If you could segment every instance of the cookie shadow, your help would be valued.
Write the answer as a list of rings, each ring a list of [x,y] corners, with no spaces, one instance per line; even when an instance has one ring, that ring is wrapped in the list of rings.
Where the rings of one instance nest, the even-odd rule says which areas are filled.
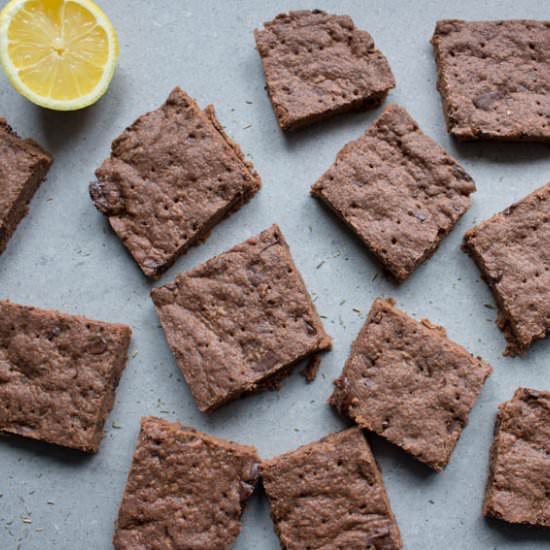
[[[0,441],[1,444],[11,448],[21,455],[21,460],[38,458],[46,461],[61,462],[68,466],[77,467],[84,466],[90,462],[93,458],[94,454],[81,451],[35,440],[25,438],[21,436],[9,434],[2,434]]]
[[[42,129],[43,137],[41,143],[45,149],[54,155],[69,144],[75,145],[75,141],[80,135],[84,133],[91,122],[97,116],[96,112],[100,110],[98,104],[76,111],[55,111],[36,107],[36,116],[38,124]]]
[[[498,164],[525,164],[540,160],[547,160],[550,155],[550,145],[545,143],[535,142],[474,141],[464,142],[453,140],[453,148],[455,153],[461,158],[468,160],[481,160],[487,162]]]
[[[537,362],[543,362],[550,352],[550,334],[548,334],[543,338],[539,339],[532,343],[528,350],[523,353],[508,359],[517,359],[524,364],[528,359],[534,360],[533,359]]]
[[[275,406],[276,402],[287,397],[287,394],[299,391],[302,386],[307,386],[307,382],[301,373],[308,364],[310,357],[300,360],[276,372],[272,377],[265,380],[259,387],[252,391],[244,393],[237,398],[226,403],[214,410],[205,414],[203,420],[210,430],[216,427],[238,425],[242,418],[253,414],[254,407],[260,404],[270,407]]]
[[[284,146],[288,151],[292,151],[310,147],[312,143],[317,143],[321,140],[333,140],[334,136],[339,135],[346,138],[345,143],[358,138],[377,118],[391,101],[387,101],[376,108],[362,111],[348,112],[336,114],[327,119],[322,119],[314,122],[310,125],[290,131],[279,130],[284,137]],[[327,169],[334,159],[327,159]],[[348,134],[352,133],[357,134],[352,137]]]
[[[363,431],[366,437],[378,462],[382,462],[393,469],[396,468],[404,470],[413,477],[418,479],[422,482],[436,479],[439,474],[426,465],[420,462],[404,451],[374,433]]]
[[[490,517],[485,518],[486,525],[492,530],[498,532],[499,535],[506,539],[506,541],[520,544],[533,543],[550,543],[550,529],[543,527],[515,524],[510,524],[504,521]]]
[[[67,148],[73,149],[80,140],[86,140],[91,126],[95,126],[112,117],[112,112],[118,107],[119,99],[125,92],[125,81],[123,72],[119,68],[106,93],[94,104],[88,107],[73,111],[56,111],[35,106],[35,116],[37,124],[41,129],[43,136],[40,140],[40,144],[55,157],[57,153]]]
[[[242,524],[242,530],[236,542],[235,548],[280,548],[280,546],[271,516],[271,507],[261,479],[260,478],[252,495],[246,504],[241,520]],[[252,540],[253,532],[253,528],[258,529],[258,526],[262,526],[261,539],[262,543],[258,546],[251,546],[255,541]]]

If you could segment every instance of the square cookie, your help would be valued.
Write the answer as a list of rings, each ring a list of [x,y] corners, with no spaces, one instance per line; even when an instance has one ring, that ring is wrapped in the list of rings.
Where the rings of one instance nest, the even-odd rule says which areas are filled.
[[[329,402],[339,411],[359,425],[384,437],[436,471],[441,471],[447,464],[485,381],[491,372],[491,367],[479,358],[475,358],[462,347],[448,339],[444,329],[425,320],[419,322],[394,307],[392,301],[376,299],[370,311],[367,320],[353,344],[351,353]]]
[[[366,439],[358,428],[352,428],[339,433],[334,433],[316,442],[261,463],[261,471],[264,487],[271,505],[272,517],[283,548],[290,550],[316,549],[399,550],[402,546],[399,529],[389,503],[381,474]]]
[[[217,223],[248,201],[260,189],[260,179],[237,145],[228,138],[217,119],[212,105],[202,111],[191,97],[179,88],[174,88],[163,107],[140,117],[113,142],[111,155],[96,172],[97,181],[90,185],[90,195],[96,207],[108,217],[109,223],[147,277],[156,278],[190,247],[203,241]]]
[[[500,405],[497,417],[494,442],[492,446],[490,472],[483,509],[484,515],[494,517],[508,522],[550,527],[550,392],[521,388],[514,393],[513,399]]]
[[[464,249],[474,259],[495,297],[499,310],[497,323],[503,331],[508,343],[504,355],[516,355],[526,351],[535,340],[545,338],[550,330],[550,182],[515,204],[468,231],[464,238]]]
[[[141,419],[141,429],[125,491],[120,508],[113,541],[115,550],[158,549],[189,549],[222,550],[231,548],[240,531],[241,526],[240,517],[248,499],[254,490],[258,475],[259,460],[254,447],[241,445],[212,437],[181,425],[152,417],[146,417]]]
[[[0,118],[0,184],[1,188],[0,197],[0,254],[4,251],[18,224],[27,213],[29,203],[40,184],[45,178],[52,163],[52,157],[32,140],[20,138],[7,123],[4,118]]]
[[[438,85],[449,132],[458,139],[465,140],[486,139],[507,140],[546,141],[550,139],[550,97],[548,93],[550,65],[550,21],[507,20],[503,21],[478,21],[444,20],[437,23],[432,40],[438,72]]]
[[[0,431],[88,452],[97,452],[102,438],[104,423],[113,405],[116,388],[126,363],[131,331],[127,326],[96,321],[51,310],[41,310],[0,300]]]
[[[326,334],[303,281],[291,257],[288,246],[279,228],[275,224],[262,233],[209,260],[191,271],[179,274],[173,283],[154,289],[151,293],[168,343],[200,409],[209,412],[242,394],[263,389],[287,374],[293,364],[310,355],[330,347],[330,337]]]
[[[320,10],[307,11],[303,10],[279,15],[273,20],[264,24],[264,30],[255,30],[257,48],[262,60],[269,95],[280,126],[284,130],[294,129],[342,112],[372,108],[380,104],[391,88],[395,87],[395,81],[387,60],[380,51],[376,49],[372,37],[367,32],[356,29],[351,17],[328,14]]]
[[[421,132],[417,124],[404,109],[391,104],[369,129],[358,139],[349,143],[339,152],[333,165],[312,188],[312,194],[323,201],[359,238],[387,271],[398,281],[403,281],[424,261],[434,253],[443,238],[454,226],[471,204],[470,194],[475,191],[474,182],[458,163],[430,138]]]

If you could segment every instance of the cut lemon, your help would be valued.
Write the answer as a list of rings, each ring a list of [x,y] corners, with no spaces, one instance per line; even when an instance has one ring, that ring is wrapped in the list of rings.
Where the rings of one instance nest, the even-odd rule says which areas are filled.
[[[11,0],[0,13],[0,61],[10,81],[17,91],[35,104],[51,109],[64,111],[80,109],[95,103],[106,91],[113,76],[118,56],[118,43],[116,33],[107,16],[92,0]]]

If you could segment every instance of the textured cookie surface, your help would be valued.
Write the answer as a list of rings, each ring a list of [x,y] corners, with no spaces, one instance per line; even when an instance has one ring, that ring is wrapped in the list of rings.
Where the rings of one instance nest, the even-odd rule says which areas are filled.
[[[515,355],[525,351],[535,340],[546,337],[550,328],[550,183],[530,194],[522,200],[468,231],[464,239],[464,248],[476,262],[484,279],[487,281],[495,296],[499,309],[498,323],[507,338],[508,344],[505,354]]]
[[[113,405],[115,390],[126,362],[131,330],[126,326],[100,322],[52,311],[17,305],[0,300],[0,431],[90,452],[97,452],[103,433],[103,424]]]
[[[176,87],[162,107],[139,118],[113,142],[111,155],[96,172],[97,181],[90,186],[90,193],[95,206],[108,217],[110,224],[146,275],[155,278],[174,262],[176,258],[191,246],[204,240],[218,222],[251,198],[260,187],[260,178],[243,156],[240,148],[228,138],[217,120],[212,105],[202,112],[193,99]]]
[[[501,405],[497,417],[497,423],[491,457],[490,473],[484,505],[484,514],[488,515],[513,523],[520,523],[550,527],[550,392],[521,388],[515,392],[513,399]]]
[[[279,15],[273,21],[266,23],[264,29],[255,31],[257,47],[262,59],[269,94],[280,125],[283,129],[292,129],[341,112],[375,107],[383,100],[389,90],[395,86],[394,78],[386,58],[375,46],[372,38],[367,32],[356,29],[351,17],[327,14],[319,10],[309,11],[298,11]]]
[[[259,390],[276,375],[280,375],[295,362],[313,353],[330,347],[330,339],[325,332],[302,279],[293,262],[287,245],[279,228],[272,226],[260,234],[213,258],[189,272],[179,274],[174,283],[152,290],[152,296],[168,342],[201,410],[209,411],[244,393]]]
[[[449,132],[460,139],[482,139],[546,141],[550,139],[550,97],[548,93],[550,86],[550,21],[533,21],[521,20],[470,22],[455,20],[438,21],[432,40],[438,69],[438,88],[441,94]]]
[[[0,117],[0,254],[4,251],[10,238],[21,220],[26,214],[28,210],[28,205],[38,187],[45,177],[51,165],[52,159],[45,151],[32,140],[20,138],[7,123],[4,119]]]
[[[283,548],[290,550],[316,549],[377,550],[397,550],[402,548],[399,530],[391,509],[380,472],[367,442],[359,429],[353,428],[342,432],[332,434],[321,440],[262,463],[261,469],[264,486],[271,504],[272,516]]]
[[[325,202],[363,242],[387,271],[400,281],[408,277],[416,267],[434,252],[443,238],[454,226],[471,204],[470,194],[475,191],[474,182],[458,163],[430,138],[421,132],[416,123],[404,109],[396,105],[390,105],[371,127],[358,139],[347,144],[339,153],[334,164],[312,188],[312,194]]]
[[[486,379],[491,373],[490,366],[447,338],[443,329],[426,321],[419,322],[400,311],[387,301],[377,299],[372,306],[367,320],[355,341],[341,376],[335,383],[336,387],[331,398],[331,404],[362,427],[377,433],[437,471],[445,467],[468,419],[468,415],[479,395]]]
[[[255,448],[218,439],[174,423],[152,417],[142,418],[140,434],[120,509],[114,537],[114,549],[119,550],[134,550],[139,549],[172,550],[209,549],[223,550],[231,548],[240,531],[240,517],[248,498],[254,490],[258,475],[259,460]]]

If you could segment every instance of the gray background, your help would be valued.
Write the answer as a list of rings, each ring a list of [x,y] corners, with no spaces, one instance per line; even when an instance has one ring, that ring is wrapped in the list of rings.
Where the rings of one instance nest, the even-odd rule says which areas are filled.
[[[517,527],[484,520],[480,513],[496,407],[520,385],[548,389],[550,342],[537,343],[525,358],[503,358],[504,339],[494,323],[493,299],[470,259],[459,250],[463,231],[550,180],[550,148],[540,144],[456,144],[445,131],[429,40],[437,18],[550,18],[548,1],[459,2],[407,1],[180,1],[115,0],[102,2],[118,31],[121,45],[120,63],[109,92],[96,106],[78,113],[56,113],[38,109],[16,94],[0,75],[0,111],[22,135],[35,137],[54,154],[56,163],[32,203],[31,211],[0,258],[0,298],[132,325],[134,332],[130,363],[122,379],[99,454],[91,457],[19,439],[3,438],[0,442],[0,549],[108,549],[142,414],[179,420],[218,436],[256,445],[264,458],[315,440],[345,425],[325,403],[373,298],[380,295],[393,296],[403,310],[445,326],[451,337],[495,366],[447,469],[437,475],[376,437],[372,442],[408,550],[513,549],[548,549],[550,535],[542,530]],[[152,288],[88,199],[87,187],[95,169],[108,154],[111,140],[139,115],[158,106],[178,83],[202,104],[215,103],[220,120],[252,160],[263,179],[263,189],[251,203],[218,226],[205,244],[188,252],[163,278],[162,282],[277,222],[282,228],[334,342],[334,350],[324,358],[319,378],[309,386],[296,374],[289,378],[280,392],[259,394],[228,405],[210,417],[199,413],[166,345],[148,294]],[[388,99],[406,107],[424,130],[459,159],[478,184],[473,205],[433,258],[399,288],[386,279],[361,245],[307,194],[310,186],[332,162],[339,149],[366,129],[381,111],[343,116],[285,137],[278,128],[264,89],[264,79],[251,31],[283,10],[316,7],[352,16],[359,27],[370,31],[390,62],[398,84]],[[257,494],[249,504],[236,549],[278,549],[266,501]]]

